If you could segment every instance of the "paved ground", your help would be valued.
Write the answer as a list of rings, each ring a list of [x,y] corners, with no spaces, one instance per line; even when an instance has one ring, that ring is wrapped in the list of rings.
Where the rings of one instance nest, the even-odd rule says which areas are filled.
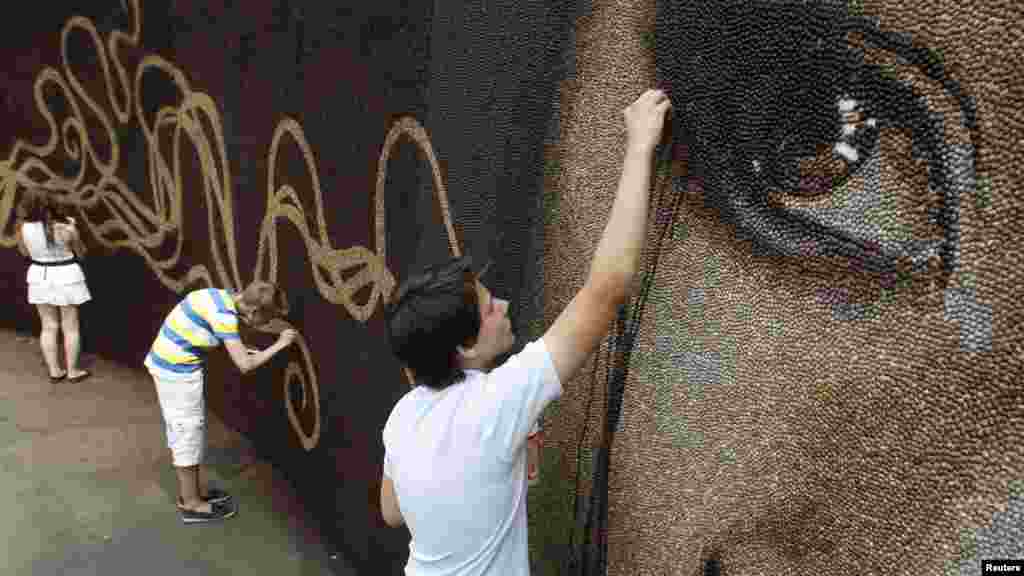
[[[185,527],[174,509],[175,481],[162,433],[162,422],[154,391],[145,371],[86,356],[83,363],[95,376],[79,384],[63,383],[50,387],[36,339],[0,329],[0,573],[5,575],[66,576],[272,574],[276,576],[354,574],[337,555],[327,553],[286,481],[268,463],[258,460],[243,438],[223,425],[212,413],[209,418],[210,474],[213,483],[230,491],[238,501],[239,514],[223,523]]]

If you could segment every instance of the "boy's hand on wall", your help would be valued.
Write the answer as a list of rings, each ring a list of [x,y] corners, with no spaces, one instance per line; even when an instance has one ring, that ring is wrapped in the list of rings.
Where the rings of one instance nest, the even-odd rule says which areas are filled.
[[[286,329],[280,333],[279,337],[279,341],[286,347],[293,343],[295,339],[298,335],[298,332],[294,329]]]

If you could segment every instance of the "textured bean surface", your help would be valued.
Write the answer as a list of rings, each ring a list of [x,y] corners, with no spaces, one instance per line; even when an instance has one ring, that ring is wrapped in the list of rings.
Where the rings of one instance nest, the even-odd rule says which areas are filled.
[[[894,285],[861,270],[855,261],[779,255],[762,249],[755,239],[720,216],[713,200],[737,183],[721,172],[696,175],[682,153],[674,161],[675,187],[687,197],[663,251],[633,358],[610,474],[609,574],[698,574],[706,558],[720,558],[723,574],[978,574],[980,558],[1024,557],[1024,471],[1021,300],[1022,197],[1020,182],[1024,72],[1018,60],[1023,32],[1021,8],[1009,2],[864,2],[849,9],[877,18],[881,29],[896,32],[940,53],[947,72],[976,103],[980,143],[961,127],[956,103],[918,70],[870,48],[865,58],[888,65],[886,70],[925,99],[930,111],[944,115],[943,137],[949,151],[973,142],[978,155],[974,190],[964,187],[960,202],[960,267],[947,277],[933,269],[902,276]],[[676,114],[704,135],[741,134],[756,127],[742,113],[769,106],[781,82],[757,68],[767,55],[753,52],[777,35],[782,13],[797,27],[816,22],[788,4],[738,3],[663,3],[632,0],[604,0],[577,23],[575,74],[563,90],[561,142],[550,154],[563,168],[549,178],[561,201],[547,229],[545,250],[546,322],[551,323],[579,287],[612,205],[624,143],[621,110],[646,88],[661,81],[673,98]],[[879,152],[844,189],[847,211],[828,213],[826,199],[810,205],[819,220],[873,237],[927,234],[915,208],[934,199],[927,189],[927,164],[911,159],[909,134],[892,129],[882,130]],[[591,393],[590,364],[566,387],[560,408],[549,418],[547,443],[563,451],[561,477],[575,478],[578,437],[589,420],[584,446],[596,446],[604,417],[603,376]],[[716,102],[700,89],[717,84],[735,88]],[[670,70],[656,56],[658,50],[686,63]]]
[[[611,574],[694,574],[713,556],[726,574],[974,574],[982,557],[1024,557],[1022,347],[1021,165],[1024,8],[1007,1],[859,2],[848,7],[813,2],[620,0],[461,3],[173,2],[68,2],[10,20],[6,33],[8,95],[2,118],[12,152],[0,165],[0,282],[13,296],[5,320],[35,330],[37,316],[24,300],[23,270],[11,228],[15,192],[35,180],[64,193],[103,254],[89,256],[92,318],[132,318],[123,331],[89,329],[87,345],[139,364],[162,317],[191,282],[238,286],[253,278],[280,279],[298,298],[293,317],[307,338],[279,365],[241,382],[223,355],[212,360],[211,407],[273,454],[321,516],[328,535],[362,571],[399,573],[408,550],[407,533],[386,528],[379,514],[380,428],[408,383],[384,343],[381,302],[413,266],[446,257],[453,247],[497,260],[488,286],[513,301],[519,335],[537,338],[580,288],[612,205],[623,153],[622,109],[653,84],[664,86],[675,101],[676,156],[658,182],[685,199],[668,235],[639,336],[612,455],[608,539]],[[590,383],[591,363],[548,412],[542,483],[529,491],[530,544],[535,574],[564,574],[577,456],[581,456],[581,492],[586,495],[605,410],[602,386]],[[978,130],[967,130],[961,104],[925,72],[856,34],[835,38],[848,9],[921,46],[975,104]],[[878,255],[922,249],[943,238],[959,248],[920,272],[880,273]],[[873,71],[845,89],[873,86],[866,99],[848,98],[838,84],[848,71],[839,57],[860,45]],[[945,236],[931,219],[944,209],[936,184],[958,193],[958,217]],[[843,124],[853,131],[840,142],[802,138]],[[822,187],[856,157],[858,168],[848,182]],[[145,138],[159,108],[169,111],[159,138]],[[282,385],[293,364],[308,380]],[[793,189],[751,186],[756,181],[797,183]],[[780,154],[800,148],[800,162],[777,162]],[[876,123],[877,146],[857,142]],[[821,229],[843,235],[842,243],[823,243]],[[186,175],[171,182],[178,155]]]

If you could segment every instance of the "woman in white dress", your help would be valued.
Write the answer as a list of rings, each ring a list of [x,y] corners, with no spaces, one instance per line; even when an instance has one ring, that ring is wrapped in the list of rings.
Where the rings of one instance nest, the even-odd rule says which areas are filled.
[[[55,383],[65,378],[73,382],[79,382],[90,376],[89,372],[79,368],[80,338],[78,306],[92,299],[78,258],[84,256],[85,246],[81,239],[74,219],[66,215],[45,190],[32,190],[26,192],[19,207],[19,221],[17,226],[18,250],[32,261],[27,276],[29,303],[36,305],[41,321],[40,346],[49,371],[50,380]],[[61,369],[58,358],[58,332],[62,332],[67,369]]]

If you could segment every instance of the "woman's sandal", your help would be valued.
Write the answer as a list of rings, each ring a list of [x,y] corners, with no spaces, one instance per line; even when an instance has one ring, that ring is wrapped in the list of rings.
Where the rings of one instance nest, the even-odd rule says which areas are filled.
[[[83,371],[83,373],[77,376],[68,378],[68,382],[74,383],[78,383],[83,381],[91,376],[91,373],[87,371]]]
[[[66,373],[59,376],[49,376],[49,380],[51,384],[55,384],[65,379],[67,375],[67,373]]]

